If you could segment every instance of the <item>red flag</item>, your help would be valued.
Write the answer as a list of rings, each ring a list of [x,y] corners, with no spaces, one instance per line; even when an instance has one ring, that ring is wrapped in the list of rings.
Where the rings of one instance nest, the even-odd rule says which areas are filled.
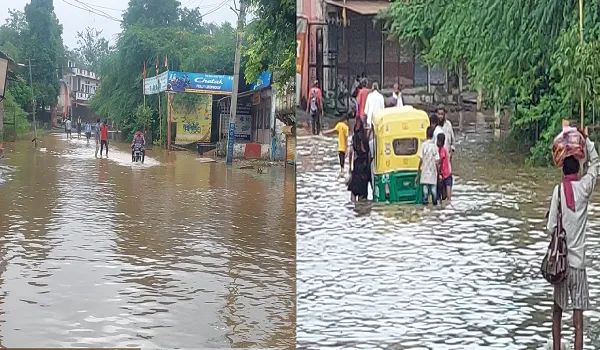
[[[146,79],[147,73],[146,67],[146,63],[144,60],[143,69],[143,79]]]
[[[156,60],[156,74],[158,77],[159,71],[159,60],[157,55]]]

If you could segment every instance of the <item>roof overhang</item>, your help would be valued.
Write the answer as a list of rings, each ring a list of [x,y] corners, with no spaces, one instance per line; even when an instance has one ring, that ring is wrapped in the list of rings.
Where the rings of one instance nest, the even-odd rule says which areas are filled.
[[[349,0],[345,1],[341,0],[324,0],[327,4],[338,7],[343,8],[345,7],[346,9],[357,13],[361,15],[370,16],[376,15],[388,9],[390,4],[390,1],[382,1],[376,0],[372,1],[366,0]]]

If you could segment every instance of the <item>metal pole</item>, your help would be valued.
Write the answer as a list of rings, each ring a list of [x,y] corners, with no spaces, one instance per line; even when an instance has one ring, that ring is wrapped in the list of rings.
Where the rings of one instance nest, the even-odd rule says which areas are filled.
[[[167,146],[167,150],[170,151],[171,147],[171,139],[172,135],[171,130],[171,108],[172,100],[171,93],[167,92],[167,114],[168,118],[167,133],[168,133],[167,138],[168,145]]]
[[[579,19],[580,39],[582,45],[583,43],[583,0],[579,0]],[[584,125],[584,94],[583,89],[580,94],[580,115],[581,121],[580,126],[583,131]],[[582,75],[582,84],[584,77],[582,73]]]
[[[32,112],[34,128],[34,146],[37,147],[37,128],[35,114],[35,98],[32,79],[31,58],[28,58],[29,69],[30,81],[32,96]]]
[[[234,61],[234,78],[232,90],[229,124],[228,137],[228,144],[226,162],[227,165],[232,165],[235,137],[235,122],[237,110],[238,89],[239,81],[240,62],[242,39],[242,33],[244,28],[246,5],[246,0],[240,0],[240,7],[237,24],[236,47]]]
[[[157,96],[158,96],[158,106],[159,124],[159,138],[161,141],[162,143],[162,118],[161,109],[161,105],[160,100],[161,102],[160,91]]]

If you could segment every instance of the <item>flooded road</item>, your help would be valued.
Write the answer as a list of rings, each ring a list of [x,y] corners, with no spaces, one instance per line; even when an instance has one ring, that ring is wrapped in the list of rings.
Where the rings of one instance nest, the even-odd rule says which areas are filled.
[[[539,268],[548,240],[544,227],[552,187],[559,178],[558,170],[528,169],[519,162],[512,162],[504,155],[487,151],[488,136],[468,131],[460,136],[453,167],[455,183],[452,206],[426,210],[421,206],[351,204],[346,186],[336,178],[339,172],[335,138],[303,137],[298,140],[297,211],[297,323],[297,341],[301,349],[383,348],[389,349],[544,349],[551,336],[552,289],[542,277]],[[599,210],[600,196],[597,190],[590,208],[588,231],[588,273],[592,310],[584,312],[586,349],[600,348],[600,316],[596,301],[600,291],[600,223]],[[572,344],[573,331],[571,315],[568,311],[563,317],[563,339]]]
[[[295,176],[293,170],[280,167],[266,168],[265,174],[239,169],[239,165],[228,168],[222,163],[204,164],[189,152],[174,152],[167,158],[165,153],[156,149],[147,153],[145,164],[132,164],[128,146],[111,144],[108,159],[94,159],[94,144],[87,145],[83,138],[66,141],[63,135],[45,136],[37,152],[29,142],[9,143],[2,165],[14,168],[5,182],[0,184],[0,345],[6,347],[132,347],[155,348],[242,347],[293,348],[295,343]]]

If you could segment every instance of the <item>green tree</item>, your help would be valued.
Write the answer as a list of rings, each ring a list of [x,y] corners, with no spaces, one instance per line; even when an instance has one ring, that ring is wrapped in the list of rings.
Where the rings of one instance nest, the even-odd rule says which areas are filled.
[[[9,9],[9,15],[4,25],[0,26],[0,49],[17,63],[21,63],[25,62],[23,48],[25,39],[28,31],[28,24],[26,20],[24,12],[16,10]],[[20,108],[27,111],[31,111],[31,90],[29,84],[29,77],[25,69],[20,69],[15,72],[19,79],[16,81],[11,81],[8,85],[8,89],[12,99],[18,104]]]
[[[32,69],[33,74],[34,90],[37,103],[43,107],[56,105],[59,92],[59,84],[57,72],[59,60],[64,55],[61,34],[62,36],[62,27],[59,23],[54,13],[53,0],[33,0],[25,6],[25,15],[28,26],[24,39],[25,44],[24,49],[24,58],[31,58],[34,65]]]
[[[126,11],[123,16],[122,28],[126,29],[132,26],[144,26],[150,28],[170,26],[178,26],[180,21],[180,16],[181,12],[179,6],[181,5],[179,1],[175,0],[130,0]]]
[[[77,40],[79,47],[77,48],[78,56],[80,56],[75,58],[83,63],[83,68],[93,71],[97,71],[100,67],[100,62],[108,56],[110,52],[110,48],[108,40],[101,36],[102,32],[94,28],[86,27],[85,31],[77,31]]]
[[[10,89],[3,101],[4,109],[4,123],[10,123],[5,125],[4,132],[8,133],[12,131],[7,128],[15,128],[17,138],[26,134],[30,131],[30,125],[27,119],[26,113],[20,106],[15,99],[15,97]]]
[[[245,78],[248,83],[254,82],[261,73],[269,69],[274,73],[275,84],[282,86],[290,82],[295,74],[296,43],[295,39],[296,17],[296,2],[291,0],[250,0],[249,8],[255,19],[246,29],[246,38],[243,53],[247,58],[245,69]]]
[[[597,58],[600,36],[600,8],[590,0],[584,0],[584,14],[585,44],[581,44],[578,38],[578,4],[574,1],[549,0],[542,2],[525,2],[518,0],[417,0],[417,1],[393,1],[388,12],[382,16],[390,33],[396,36],[400,42],[413,44],[427,63],[448,66],[463,66],[467,70],[470,85],[482,88],[487,94],[486,100],[497,109],[503,105],[512,106],[511,131],[521,143],[531,145],[531,161],[536,164],[544,164],[549,161],[551,140],[560,128],[561,119],[577,116],[579,96],[582,92],[586,101],[586,120],[592,120],[592,107],[596,107],[600,63]]]

